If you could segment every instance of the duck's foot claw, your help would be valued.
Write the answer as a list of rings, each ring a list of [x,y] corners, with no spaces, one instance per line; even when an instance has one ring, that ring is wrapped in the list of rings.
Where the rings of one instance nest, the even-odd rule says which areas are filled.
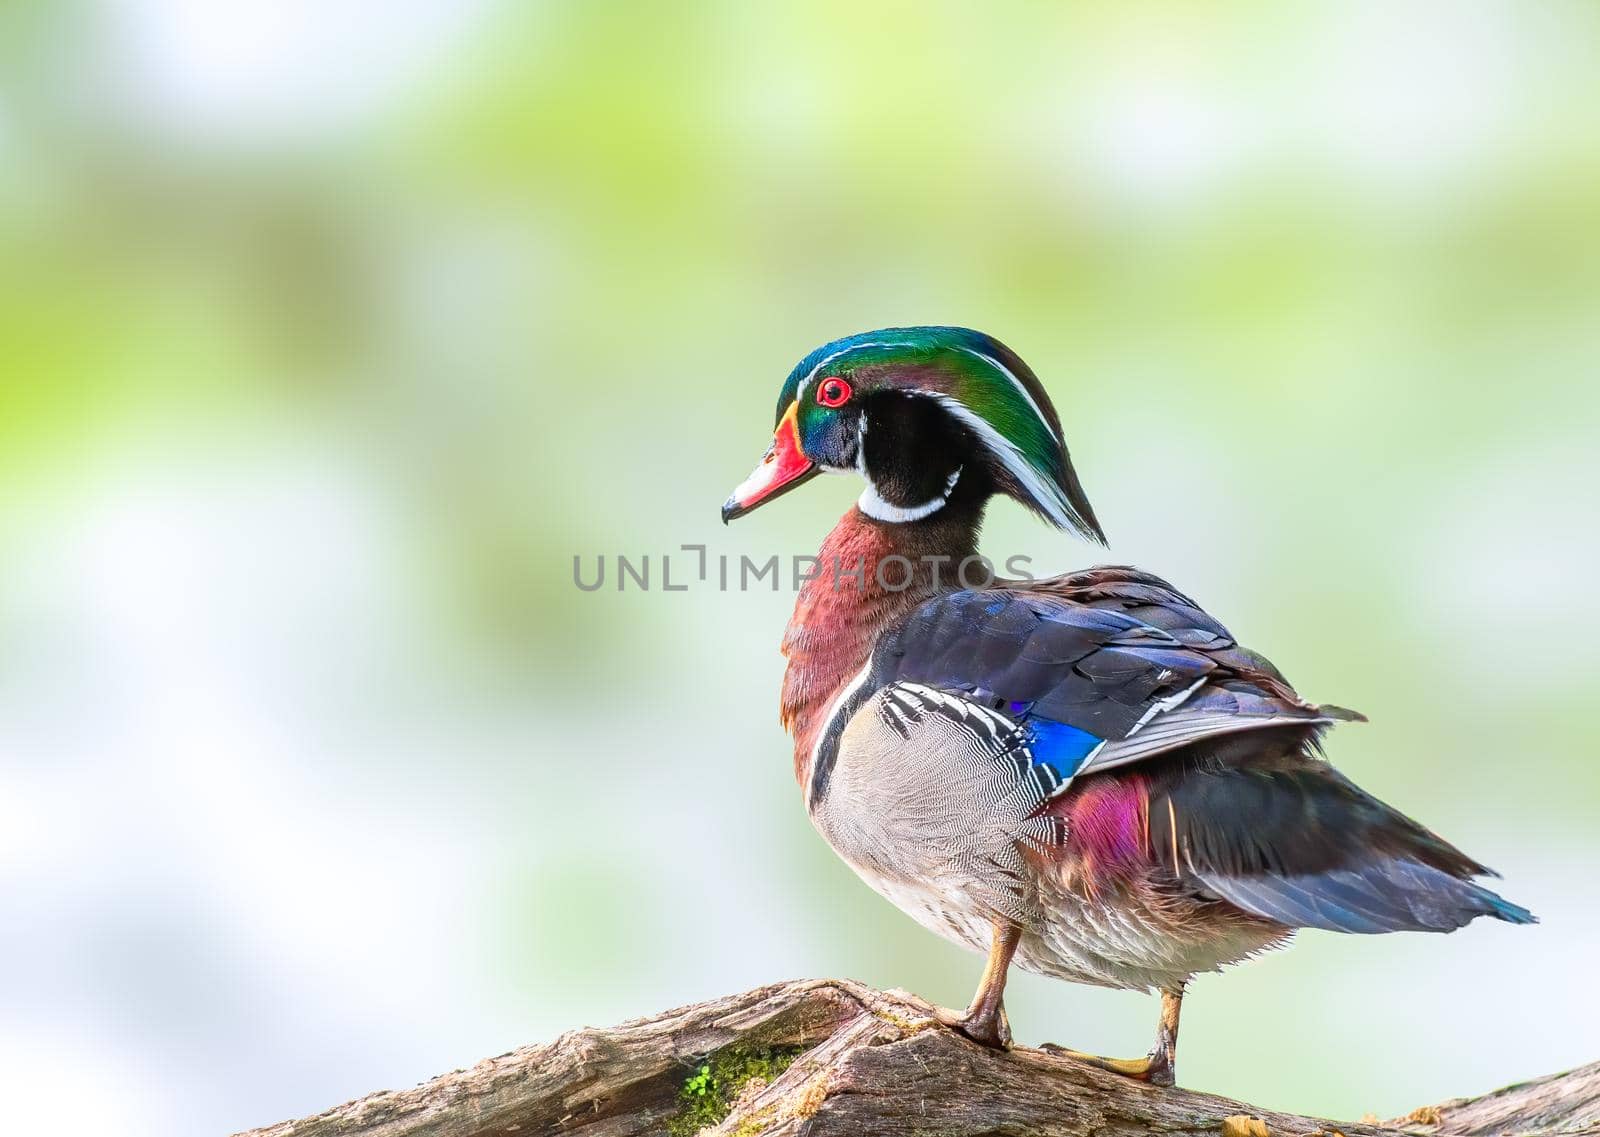
[[[991,1049],[1008,1050],[1012,1045],[1012,1036],[1006,1014],[1002,1008],[997,1013],[990,1015],[975,1014],[970,1011],[961,1013],[949,1011],[941,1011],[938,1016],[940,1021],[973,1042]]]
[[[1175,1072],[1169,1055],[1158,1051],[1139,1059],[1117,1059],[1081,1052],[1049,1043],[1042,1043],[1040,1049],[1050,1054],[1067,1057],[1110,1072],[1161,1087],[1171,1087],[1175,1080]]]

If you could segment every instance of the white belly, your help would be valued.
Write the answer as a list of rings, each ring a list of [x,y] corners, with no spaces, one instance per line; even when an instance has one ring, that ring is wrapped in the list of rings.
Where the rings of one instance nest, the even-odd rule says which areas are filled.
[[[926,928],[947,939],[980,953],[987,953],[992,940],[993,926],[991,915],[976,904],[960,888],[944,888],[888,878],[852,865],[862,879],[897,907]]]

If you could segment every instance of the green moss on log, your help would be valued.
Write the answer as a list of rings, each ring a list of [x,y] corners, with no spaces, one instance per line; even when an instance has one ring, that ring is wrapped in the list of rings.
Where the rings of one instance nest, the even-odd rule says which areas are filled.
[[[768,1084],[783,1072],[806,1048],[797,1046],[751,1047],[735,1045],[713,1053],[687,1076],[679,1091],[680,1110],[667,1124],[668,1137],[692,1137],[703,1129],[720,1123],[729,1113],[742,1090],[756,1079]]]

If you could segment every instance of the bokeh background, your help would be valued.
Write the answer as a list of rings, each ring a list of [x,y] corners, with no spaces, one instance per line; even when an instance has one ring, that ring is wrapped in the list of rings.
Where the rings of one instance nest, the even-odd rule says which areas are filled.
[[[1304,692],[1371,715],[1330,740],[1340,767],[1505,872],[1504,891],[1545,918],[1536,929],[1481,924],[1450,938],[1305,936],[1297,949],[1195,984],[1184,1021],[1184,1084],[1335,1118],[1378,1115],[1600,1058],[1597,730],[1600,368],[1600,8],[1591,3],[999,4],[492,3],[487,0],[11,0],[0,11],[0,1055],[11,1125],[125,1134],[214,1134],[294,1116],[537,1040],[786,977],[839,974],[963,1004],[981,963],[922,931],[860,884],[808,827],[774,710],[790,591],[577,591],[573,556],[664,555],[689,542],[732,557],[810,553],[856,489],[828,479],[725,531],[716,508],[765,448],[777,386],[798,357],[833,336],[896,323],[962,322],[998,334],[1033,364],[1053,394],[1116,557],[1168,574],[1281,664]],[[1142,1054],[1154,1025],[1154,1000],[1017,976],[1009,1004],[1020,1039]],[[1101,557],[1001,505],[986,548],[1064,570]]]

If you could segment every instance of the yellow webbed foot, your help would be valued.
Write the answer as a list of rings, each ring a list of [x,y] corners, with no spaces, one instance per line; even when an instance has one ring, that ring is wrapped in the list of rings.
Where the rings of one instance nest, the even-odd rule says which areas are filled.
[[[1175,1083],[1175,1054],[1183,988],[1179,985],[1161,991],[1161,1014],[1156,1044],[1148,1055],[1141,1059],[1116,1059],[1081,1052],[1047,1043],[1040,1047],[1047,1052],[1071,1058],[1110,1072],[1158,1086],[1169,1087]]]
[[[1139,1059],[1125,1059],[1113,1058],[1081,1052],[1046,1042],[1039,1048],[1049,1053],[1073,1059],[1113,1073],[1159,1086],[1168,1087],[1174,1084],[1174,1069],[1169,1055],[1164,1051],[1158,1051]]]

